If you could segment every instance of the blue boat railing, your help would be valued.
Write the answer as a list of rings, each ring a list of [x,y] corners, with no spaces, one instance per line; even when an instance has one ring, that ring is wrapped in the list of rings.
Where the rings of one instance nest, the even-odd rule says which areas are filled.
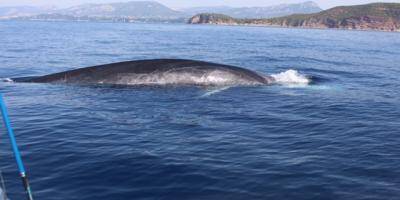
[[[9,119],[8,114],[4,100],[2,94],[0,94],[0,108],[5,128],[6,128],[10,141],[18,167],[21,179],[22,179],[23,185],[27,195],[27,199],[29,200],[33,200],[33,198],[31,190],[24,166],[19,149],[17,145],[14,133]]]

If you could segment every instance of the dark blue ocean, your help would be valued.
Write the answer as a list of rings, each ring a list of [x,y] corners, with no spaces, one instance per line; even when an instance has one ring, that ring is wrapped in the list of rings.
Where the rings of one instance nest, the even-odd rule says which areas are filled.
[[[15,132],[29,175],[35,199],[64,200],[118,200],[143,199],[172,200],[205,199],[209,200],[288,199],[355,200],[400,199],[400,33],[217,26],[201,26],[178,24],[143,24],[68,22],[4,22],[0,23],[0,78],[41,75],[94,65],[130,60],[164,58],[195,59],[245,67],[268,75],[293,70],[312,78],[313,83],[309,85],[291,85],[279,84],[267,86],[218,88],[190,87],[93,87],[65,85],[0,82],[0,92],[4,95]],[[0,129],[0,168],[4,174],[10,200],[24,199],[23,189],[5,130],[1,124]]]

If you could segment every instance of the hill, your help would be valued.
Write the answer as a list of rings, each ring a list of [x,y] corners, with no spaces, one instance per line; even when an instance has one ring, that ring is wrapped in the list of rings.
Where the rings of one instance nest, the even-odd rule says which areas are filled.
[[[90,17],[120,17],[143,18],[171,18],[179,18],[184,16],[182,13],[171,9],[159,3],[152,1],[132,1],[130,2],[113,3],[105,4],[85,4],[68,8],[63,10],[58,10],[57,13],[58,14],[68,15],[76,17],[81,17],[85,16]]]
[[[208,13],[204,13],[196,15],[190,19],[189,19],[188,23],[191,24],[209,24],[228,25],[234,25],[243,24],[242,21],[242,20],[231,17],[227,15],[222,14]]]
[[[254,25],[275,26],[290,27],[313,28],[336,28],[345,29],[368,30],[395,31],[400,31],[400,3],[374,3],[370,4],[353,6],[342,6],[333,8],[328,10],[313,14],[296,14],[284,17],[265,19],[239,19],[226,16],[218,18],[218,15],[212,14],[200,14],[193,17],[189,20],[190,24],[219,24],[242,25]]]
[[[191,15],[192,16],[201,13],[217,13],[227,15],[236,18],[268,18],[285,16],[293,14],[300,14],[316,13],[322,11],[322,10],[316,3],[311,1],[301,3],[293,4],[282,4],[274,6],[264,7],[241,7],[237,8],[225,6],[211,7],[198,7],[192,8],[182,9],[182,11]]]
[[[12,7],[0,7],[0,18],[6,18],[22,16],[30,16],[42,13],[44,13],[52,11],[55,8],[49,7],[42,7],[24,6],[14,6]]]
[[[162,22],[184,22],[192,16],[196,14],[204,12],[211,13],[225,13],[235,17],[252,18],[277,17],[297,13],[306,13],[317,12],[321,10],[314,2],[306,2],[298,4],[284,4],[268,7],[257,7],[235,8],[223,6],[217,7],[189,8],[178,11],[174,10],[154,1],[129,1],[131,2],[109,3],[83,4],[64,9],[44,9],[36,7],[23,6],[19,7],[0,7],[0,19],[12,19],[35,20],[58,20],[79,21],[83,20],[95,21],[99,20],[125,22],[143,21]]]
[[[152,1],[133,1],[129,2],[114,3],[98,4],[84,4],[63,9],[55,9],[42,11],[33,7],[29,7],[31,11],[30,14],[20,14],[23,12],[17,12],[19,14],[9,15],[10,12],[2,12],[6,15],[0,16],[0,19],[7,20],[7,19],[18,20],[29,20],[52,21],[96,21],[119,22],[173,22],[180,23],[185,22],[188,17],[186,14],[169,8],[159,3]],[[0,15],[2,10],[2,8],[0,6]],[[11,10],[3,8],[3,10]]]

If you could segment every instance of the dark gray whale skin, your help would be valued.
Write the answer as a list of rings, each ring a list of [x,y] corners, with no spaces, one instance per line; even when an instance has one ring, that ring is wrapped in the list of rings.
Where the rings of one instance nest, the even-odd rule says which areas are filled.
[[[233,66],[193,60],[171,59],[156,59],[152,60],[142,60],[122,62],[95,66],[91,67],[77,69],[58,73],[35,77],[29,77],[17,78],[11,79],[15,82],[46,83],[86,84],[134,85],[159,84],[208,85],[217,85],[220,83],[223,85],[237,84],[238,85],[247,85],[268,84],[272,82],[272,78],[267,76],[262,75],[247,69]],[[213,81],[221,77],[225,81]],[[204,80],[204,77],[211,77],[211,78]],[[212,76],[208,75],[213,74]]]

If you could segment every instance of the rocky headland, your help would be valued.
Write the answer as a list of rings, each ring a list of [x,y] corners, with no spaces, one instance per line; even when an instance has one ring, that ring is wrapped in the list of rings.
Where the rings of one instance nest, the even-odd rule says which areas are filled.
[[[340,6],[327,10],[312,14],[296,14],[283,17],[264,19],[244,19],[234,18],[226,15],[209,13],[205,13],[196,15],[191,18],[187,23],[194,24],[205,24],[228,25],[246,25],[269,26],[289,27],[310,28],[317,28],[321,29],[330,28],[342,29],[363,30],[395,31],[400,31],[400,3],[373,3],[371,4],[352,6]]]

